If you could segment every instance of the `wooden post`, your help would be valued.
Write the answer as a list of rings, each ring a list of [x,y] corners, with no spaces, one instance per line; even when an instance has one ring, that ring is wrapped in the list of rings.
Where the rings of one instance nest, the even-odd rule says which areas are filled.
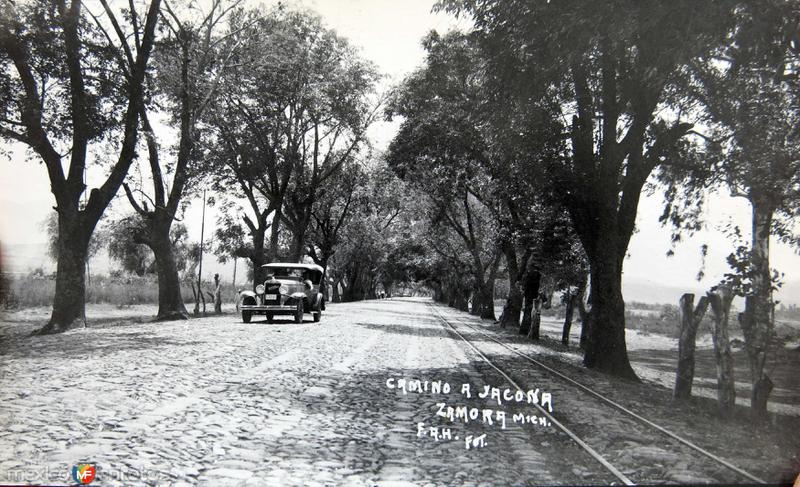
[[[718,393],[719,404],[722,415],[728,417],[732,414],[735,403],[735,394],[733,370],[733,362],[728,331],[729,314],[733,298],[730,288],[726,286],[721,286],[707,294],[714,317],[714,325],[712,329],[712,334],[717,365]]]
[[[203,308],[203,314],[206,314],[206,305],[205,298],[202,292],[202,268],[203,258],[204,236],[204,223],[205,217],[206,195],[206,191],[204,188],[203,193],[203,201],[201,225],[201,231],[199,253],[199,267],[197,281],[198,294],[202,300]],[[199,303],[196,303],[195,308],[195,315],[199,314]]]
[[[674,394],[674,399],[688,399],[691,395],[695,363],[695,355],[696,334],[699,324],[707,310],[709,302],[708,297],[704,296],[700,298],[697,307],[693,309],[694,294],[688,293],[680,298],[679,305],[681,316],[679,346],[679,354]]]
[[[200,290],[195,288],[195,282],[191,280],[190,284],[191,284],[195,304],[193,312],[194,315],[197,316],[199,315],[199,307],[200,297],[197,295],[202,294]]]
[[[236,288],[236,277],[237,269],[238,257],[234,257],[233,259],[234,261],[234,265],[232,283],[232,287],[234,295],[234,300],[238,294],[238,292]]]

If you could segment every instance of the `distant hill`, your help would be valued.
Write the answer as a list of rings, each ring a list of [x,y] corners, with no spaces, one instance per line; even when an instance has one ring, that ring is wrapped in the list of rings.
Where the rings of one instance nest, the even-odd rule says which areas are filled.
[[[626,302],[638,302],[652,304],[677,304],[681,296],[685,293],[694,293],[697,297],[704,294],[709,290],[698,286],[695,281],[686,286],[675,286],[638,278],[623,278],[623,296]],[[785,283],[774,298],[785,305],[796,304],[800,305],[800,281],[790,281]],[[734,300],[734,306],[740,308],[738,300]]]
[[[3,271],[10,273],[26,273],[32,270],[40,267],[47,272],[55,271],[55,263],[47,256],[47,243],[39,244],[3,244],[0,248],[2,252]]]
[[[676,304],[680,298],[684,293],[695,293],[695,295],[700,295],[706,292],[698,286],[677,286],[667,285],[654,281],[637,278],[627,278],[623,275],[623,297],[626,302],[638,302],[650,304]]]
[[[652,304],[676,304],[683,293],[692,292],[699,296],[708,290],[700,287],[694,281],[684,286],[665,284],[652,280],[623,276],[623,295],[626,302],[638,302]],[[3,244],[2,249],[4,272],[17,273],[27,273],[41,266],[46,272],[55,272],[55,263],[46,255],[47,243],[38,244]],[[209,255],[204,261],[203,276],[210,279],[214,273],[219,273],[223,280],[229,281],[232,277],[233,266],[232,261],[224,265],[217,262],[213,255]],[[795,304],[800,306],[800,281],[788,281],[776,295],[776,299],[786,305]],[[116,266],[103,249],[91,260],[90,266],[92,274],[106,274]],[[240,258],[237,281],[242,282],[246,269],[245,263]],[[740,307],[736,301],[735,306]]]

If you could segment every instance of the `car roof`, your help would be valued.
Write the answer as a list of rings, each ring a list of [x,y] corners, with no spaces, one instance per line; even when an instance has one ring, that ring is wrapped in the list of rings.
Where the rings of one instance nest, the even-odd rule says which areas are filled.
[[[276,262],[274,263],[266,264],[261,267],[266,268],[273,268],[271,267],[280,268],[299,268],[316,271],[321,273],[325,270],[320,266],[315,264],[295,263],[280,263]]]

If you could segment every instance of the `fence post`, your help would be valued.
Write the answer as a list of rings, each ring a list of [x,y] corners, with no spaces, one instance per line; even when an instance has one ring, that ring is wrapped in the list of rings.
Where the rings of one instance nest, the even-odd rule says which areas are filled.
[[[701,297],[697,307],[693,309],[694,294],[686,293],[680,298],[679,307],[681,316],[679,344],[679,355],[674,393],[674,399],[688,399],[691,395],[694,374],[696,334],[699,324],[706,312],[709,302],[706,296]]]
[[[714,325],[712,329],[715,356],[717,365],[718,395],[719,404],[722,415],[728,417],[732,414],[735,403],[735,394],[733,370],[733,361],[730,344],[728,330],[729,315],[733,297],[731,290],[726,286],[721,286],[707,294],[714,317]]]

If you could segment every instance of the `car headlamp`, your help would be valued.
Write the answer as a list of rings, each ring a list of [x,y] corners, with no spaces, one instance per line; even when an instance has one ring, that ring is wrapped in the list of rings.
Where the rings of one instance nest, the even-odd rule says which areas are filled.
[[[279,293],[283,295],[288,294],[289,292],[289,287],[283,284],[279,287]]]
[[[263,284],[260,284],[256,286],[256,293],[259,294],[264,294],[265,290],[265,288]]]

